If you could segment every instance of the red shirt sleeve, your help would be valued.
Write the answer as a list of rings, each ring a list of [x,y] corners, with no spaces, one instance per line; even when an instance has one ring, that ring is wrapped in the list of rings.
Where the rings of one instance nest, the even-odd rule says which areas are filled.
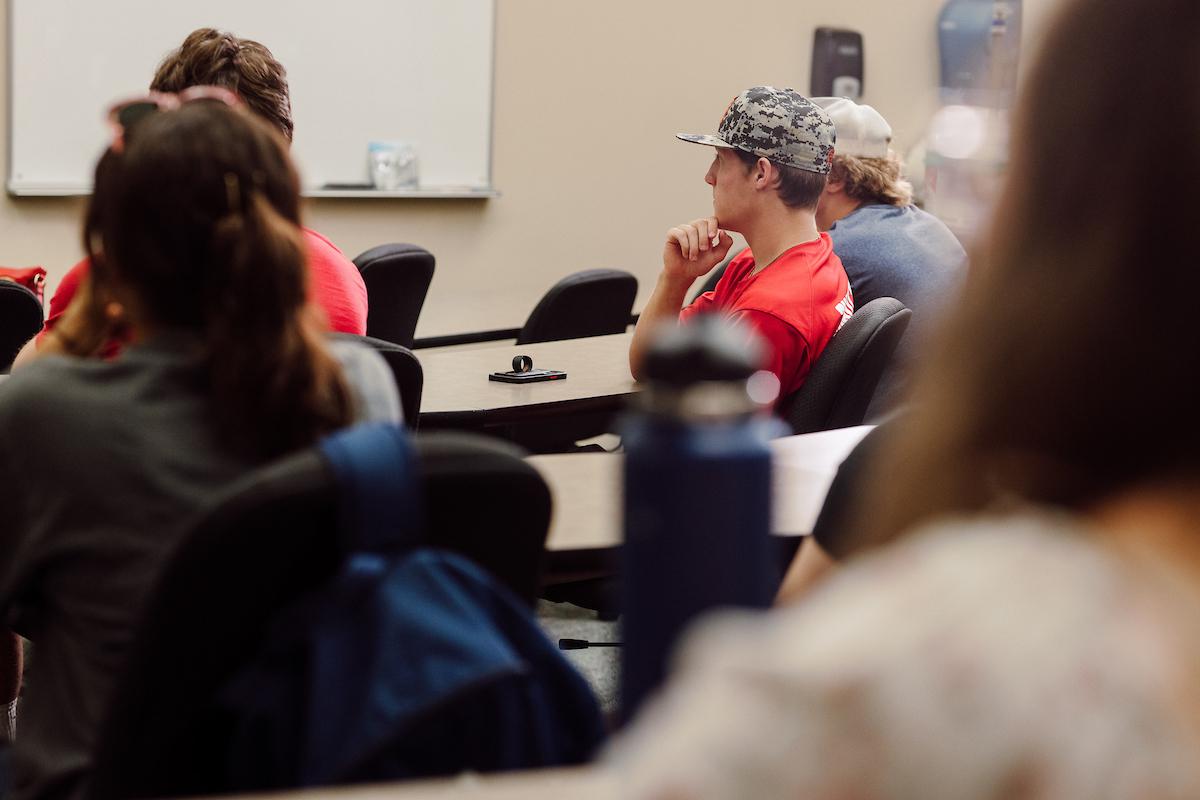
[[[70,269],[59,283],[50,301],[48,312],[42,330],[38,335],[39,346],[43,336],[47,334],[57,323],[71,303],[81,284],[90,270],[90,260],[85,258]]]
[[[715,291],[708,291],[696,297],[693,302],[681,309],[679,316],[679,321],[684,322],[694,317],[699,314],[711,312],[717,307],[714,299],[715,295]]]
[[[744,310],[732,314],[731,318],[749,326],[766,341],[768,353],[764,367],[780,379],[780,398],[785,397],[800,388],[811,369],[812,363],[808,344],[803,335],[793,326],[768,313],[752,310]]]

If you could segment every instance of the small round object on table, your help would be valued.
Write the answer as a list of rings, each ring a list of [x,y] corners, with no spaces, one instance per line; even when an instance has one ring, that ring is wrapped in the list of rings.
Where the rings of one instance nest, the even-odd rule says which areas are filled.
[[[512,372],[525,373],[531,371],[533,366],[533,362],[532,358],[526,355],[518,355],[513,357],[512,362]]]

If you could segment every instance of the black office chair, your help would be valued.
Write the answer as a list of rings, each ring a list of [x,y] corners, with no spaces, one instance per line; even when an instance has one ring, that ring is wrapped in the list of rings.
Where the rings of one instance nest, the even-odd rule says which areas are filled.
[[[11,281],[0,280],[0,373],[7,373],[20,349],[39,332],[43,324],[43,308],[35,295],[26,288]]]
[[[610,269],[592,269],[574,273],[557,282],[539,301],[515,340],[517,345],[620,333],[624,332],[629,324],[637,291],[637,278],[629,272]]]
[[[457,432],[417,435],[416,441],[425,488],[425,513],[430,542],[468,557],[483,567],[532,606],[536,601],[541,584],[545,542],[551,519],[551,495],[542,475],[521,458],[522,452],[516,447],[492,438]]]
[[[333,333],[332,338],[359,342],[376,350],[383,358],[392,372],[399,393],[405,424],[411,430],[417,430],[423,387],[423,368],[415,355],[409,348],[377,338],[344,333]]]
[[[428,251],[414,244],[399,243],[376,246],[355,257],[354,262],[360,271],[367,289],[369,306],[367,324],[367,335],[410,348],[413,346],[417,321],[435,270],[435,257]]]
[[[336,506],[332,499],[332,479],[316,450],[311,448],[257,472],[190,533],[167,564],[146,603],[143,618],[110,697],[107,715],[98,733],[93,767],[86,779],[86,796],[94,800],[215,793],[225,788],[219,783],[220,761],[230,722],[213,710],[212,698],[267,636],[274,618],[303,594],[331,578],[340,563]]]
[[[831,340],[820,355],[802,386],[779,404],[779,413],[790,425],[795,435],[862,424],[881,377],[888,366],[911,318],[911,311],[893,298],[877,298],[856,311]]]
[[[97,748],[85,794],[94,800],[182,796],[220,792],[229,723],[212,702],[215,693],[256,653],[281,611],[331,578],[340,565],[337,492],[331,471],[316,449],[308,449],[257,471],[228,493],[180,543],[147,599],[143,619],[110,699],[108,712],[97,737]],[[540,559],[549,525],[550,493],[541,476],[511,447],[477,437],[460,434],[415,438],[424,485],[427,543],[471,557],[532,606],[540,578]]]

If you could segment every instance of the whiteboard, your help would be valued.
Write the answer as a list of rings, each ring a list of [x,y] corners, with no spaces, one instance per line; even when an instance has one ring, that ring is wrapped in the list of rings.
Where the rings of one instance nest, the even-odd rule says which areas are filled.
[[[367,143],[376,140],[411,142],[417,150],[422,191],[458,196],[490,190],[494,31],[494,0],[191,0],[9,0],[9,191],[14,194],[80,194],[89,192],[94,164],[110,136],[103,117],[112,102],[145,93],[159,61],[197,27],[213,27],[265,44],[288,71],[295,125],[293,153],[308,191],[329,183],[359,183],[367,180]]]

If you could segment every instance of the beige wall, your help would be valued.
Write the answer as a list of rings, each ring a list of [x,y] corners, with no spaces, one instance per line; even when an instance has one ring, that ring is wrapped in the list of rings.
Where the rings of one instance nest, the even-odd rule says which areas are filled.
[[[711,131],[731,96],[755,83],[789,84],[807,93],[812,28],[819,25],[847,26],[864,33],[866,98],[893,123],[897,144],[903,151],[919,137],[936,103],[936,17],[943,0],[746,0],[733,6],[716,0],[653,2],[630,0],[498,0],[493,180],[504,196],[490,201],[318,201],[309,206],[308,221],[351,255],[384,241],[412,241],[428,247],[438,258],[437,274],[417,333],[430,335],[519,325],[543,291],[563,274],[589,267],[620,267],[638,274],[644,300],[656,276],[662,232],[675,223],[710,211],[710,189],[701,181],[711,155],[705,149],[675,141],[675,131]],[[78,256],[79,199],[18,199],[0,198],[0,265],[45,264],[52,286]],[[4,97],[0,141],[6,150],[8,98]],[[7,92],[7,74],[0,81],[0,92]],[[97,98],[97,114],[107,98]]]

